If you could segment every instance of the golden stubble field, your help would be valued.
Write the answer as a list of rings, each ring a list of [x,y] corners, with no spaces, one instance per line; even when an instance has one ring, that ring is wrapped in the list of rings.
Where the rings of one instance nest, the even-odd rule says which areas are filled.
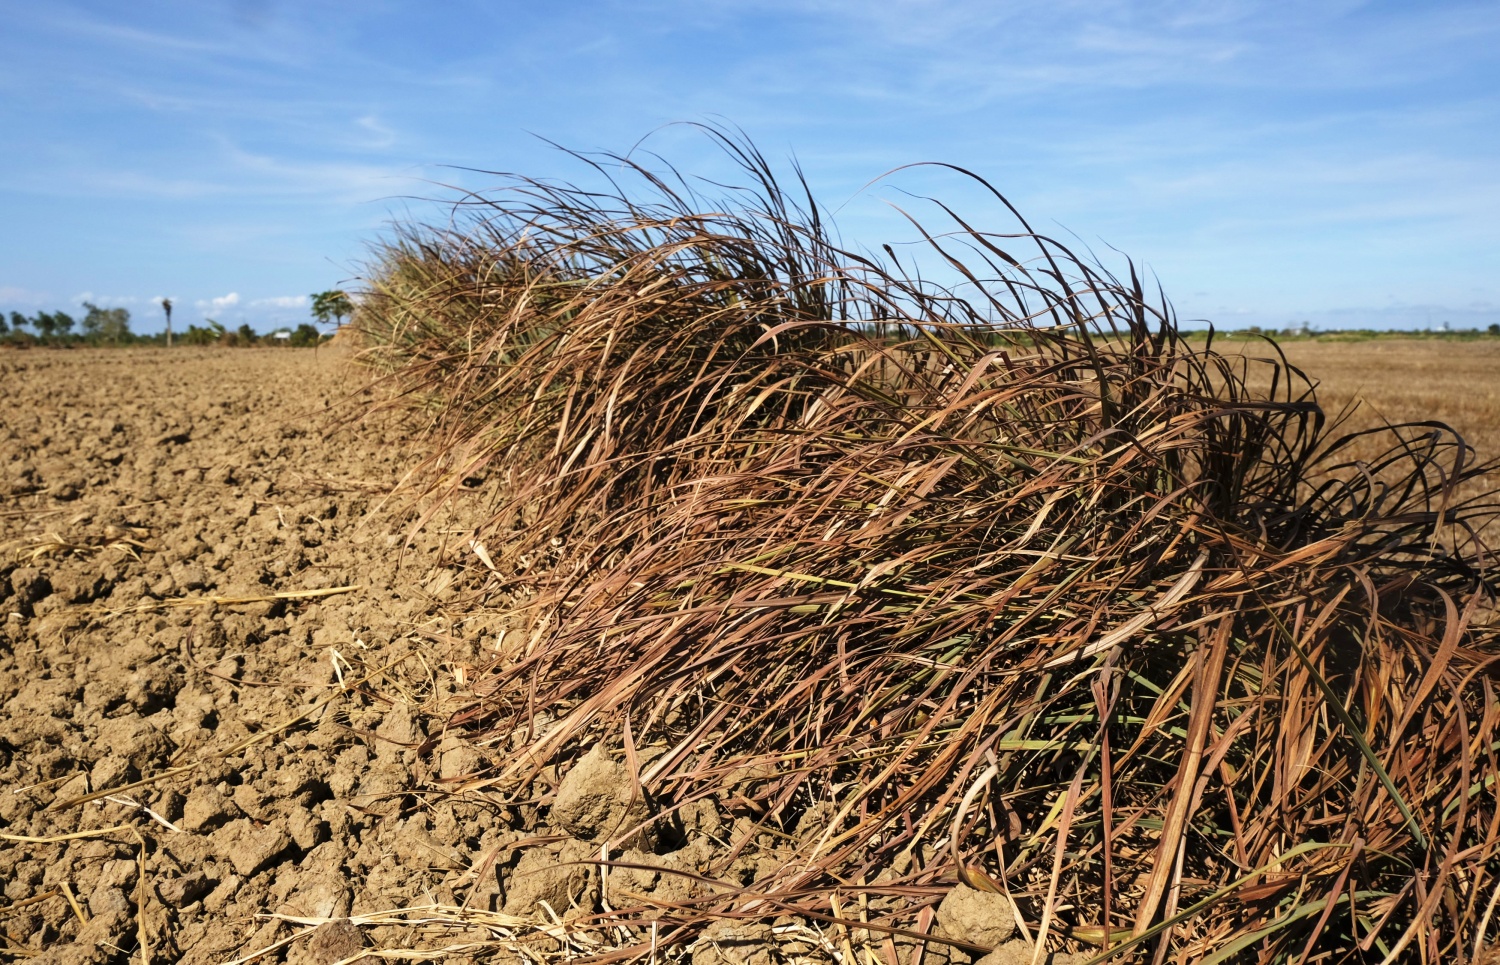
[[[1281,345],[1287,361],[1307,375],[1316,385],[1318,401],[1330,420],[1343,419],[1341,430],[1351,432],[1432,420],[1448,425],[1472,448],[1479,462],[1500,460],[1500,339],[1467,340],[1387,337],[1370,339],[1289,340]],[[1391,441],[1380,433],[1360,440],[1347,449],[1347,457],[1377,462]],[[1242,353],[1255,359],[1274,355],[1264,342],[1235,340],[1214,346],[1227,354]],[[1490,473],[1483,483],[1470,482],[1458,488],[1460,498],[1480,496],[1500,483],[1500,474]],[[1489,543],[1500,541],[1493,524],[1483,529]],[[1451,466],[1451,456],[1439,461]]]
[[[1395,423],[1437,419],[1456,429],[1485,459],[1500,456],[1500,339],[1457,340],[1387,338],[1358,341],[1290,341],[1281,346],[1289,361],[1318,382],[1320,403],[1331,416],[1350,404],[1358,404],[1348,425],[1360,428],[1378,426],[1383,420]],[[1254,343],[1234,343],[1237,349],[1255,355]]]

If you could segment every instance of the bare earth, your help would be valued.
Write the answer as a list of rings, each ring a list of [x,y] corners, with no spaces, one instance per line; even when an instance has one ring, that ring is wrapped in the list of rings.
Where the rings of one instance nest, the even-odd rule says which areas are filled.
[[[479,764],[426,733],[464,653],[475,655],[481,628],[451,626],[439,609],[451,586],[429,594],[402,574],[430,575],[432,545],[406,550],[406,571],[398,567],[405,521],[378,506],[409,461],[397,429],[362,426],[325,437],[329,406],[357,386],[334,350],[290,350],[0,351],[0,706],[0,875],[5,891],[0,926],[7,952],[38,962],[124,961],[144,936],[152,961],[226,962],[298,933],[306,935],[263,961],[333,962],[388,934],[342,926],[311,933],[321,920],[451,898],[476,852],[492,845],[498,820],[492,809],[447,801],[424,807],[406,791]],[[259,598],[348,586],[359,589],[309,599],[214,605],[208,597]],[[67,803],[187,765],[183,771],[85,803]],[[46,839],[124,825],[124,829],[61,841]],[[359,679],[408,654],[412,657],[356,686]],[[268,912],[307,920],[301,923],[256,917]]]

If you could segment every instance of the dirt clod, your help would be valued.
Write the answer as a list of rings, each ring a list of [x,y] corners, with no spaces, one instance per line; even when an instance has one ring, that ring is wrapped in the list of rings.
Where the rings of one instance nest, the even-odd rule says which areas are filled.
[[[366,947],[364,936],[360,929],[347,919],[337,919],[318,926],[307,941],[307,958],[316,965],[329,965],[350,960]]]
[[[1016,929],[1013,911],[1009,901],[1004,895],[980,891],[959,882],[944,899],[938,908],[938,920],[951,937],[978,945],[995,948],[1010,938]]]
[[[536,914],[543,901],[559,916],[566,918],[592,912],[597,904],[599,893],[598,874],[592,861],[598,857],[594,849],[580,842],[568,841],[561,843],[555,851],[547,848],[534,848],[525,852],[506,881],[504,912],[514,915]]]
[[[991,952],[979,960],[977,965],[1032,965],[1034,958],[1034,945],[1018,939],[1010,941],[998,946]],[[1042,960],[1045,965],[1050,960],[1045,955]]]
[[[762,922],[731,919],[720,919],[709,925],[693,947],[692,965],[773,965],[773,927]]]
[[[598,745],[576,762],[560,783],[551,811],[551,820],[576,838],[587,842],[607,838],[613,840],[650,817],[650,812],[629,772],[625,766],[610,759],[603,745]],[[654,840],[654,832],[649,828],[631,833],[622,842],[627,846],[649,848]]]
[[[271,864],[288,850],[292,843],[290,836],[281,828],[274,826],[257,829],[247,820],[232,822],[215,835],[215,840],[229,860],[236,872],[243,876],[252,876]]]
[[[184,830],[191,831],[211,830],[220,826],[238,813],[233,801],[215,787],[204,785],[193,789],[187,796],[183,809],[181,824]]]
[[[157,885],[157,894],[168,907],[181,908],[205,897],[212,889],[213,883],[203,871],[195,870],[179,877],[166,879]]]
[[[13,571],[10,575],[10,585],[12,590],[11,605],[23,615],[29,615],[31,606],[52,592],[51,584],[45,575],[38,570],[30,567],[23,567]]]

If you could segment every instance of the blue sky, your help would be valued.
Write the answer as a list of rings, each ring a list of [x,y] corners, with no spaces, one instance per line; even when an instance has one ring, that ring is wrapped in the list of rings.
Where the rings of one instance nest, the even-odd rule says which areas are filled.
[[[984,208],[964,185],[928,169],[864,190],[870,179],[907,162],[939,159],[972,168],[997,184],[1038,228],[1127,253],[1154,271],[1183,318],[1209,318],[1224,326],[1310,321],[1321,327],[1469,327],[1500,323],[1500,3],[1232,2],[909,2],[654,0],[573,3],[213,0],[123,3],[0,2],[0,310],[75,309],[83,299],[131,308],[139,331],[162,327],[153,297],[172,296],[179,325],[209,316],[262,329],[306,318],[306,293],[355,282],[369,244],[393,218],[442,219],[439,183],[485,183],[445,164],[568,178],[580,169],[536,136],[577,148],[623,151],[670,121],[722,118],[743,128],[774,161],[796,157],[849,243],[870,247],[909,236],[886,202],[903,200],[897,186]],[[701,138],[680,126],[655,133],[647,144],[687,171],[714,172],[717,162]]]

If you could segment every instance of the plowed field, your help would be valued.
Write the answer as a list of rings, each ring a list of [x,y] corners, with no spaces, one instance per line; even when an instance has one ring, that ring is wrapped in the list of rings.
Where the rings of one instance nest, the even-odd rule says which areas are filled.
[[[403,549],[404,522],[379,507],[408,460],[399,428],[364,425],[330,433],[335,407],[358,384],[337,351],[0,351],[0,549],[0,859],[5,894],[0,927],[10,952],[39,961],[123,961],[144,939],[153,961],[224,962],[306,932],[268,960],[336,961],[381,935],[338,924],[312,935],[316,922],[451,897],[475,850],[493,838],[498,818],[487,808],[449,802],[421,808],[407,790],[476,766],[474,751],[457,752],[427,734],[460,652],[473,654],[480,630],[449,624],[439,606],[452,587],[429,593],[402,573],[431,574],[431,546]]]
[[[447,508],[412,536],[413,507],[393,489],[419,457],[412,425],[389,417],[363,420],[365,374],[335,347],[321,350],[0,351],[0,856],[0,951],[35,962],[346,962],[375,949],[445,950],[446,961],[540,959],[644,939],[562,927],[561,922],[648,897],[659,906],[694,901],[715,881],[754,880],[757,851],[724,852],[722,841],[756,836],[754,823],[709,799],[679,813],[671,833],[638,841],[601,875],[596,832],[630,818],[636,800],[620,765],[591,753],[561,780],[548,768],[524,793],[488,794],[485,780],[505,759],[497,749],[471,746],[444,730],[511,616],[474,602],[486,573],[465,538],[485,497]],[[1389,418],[1448,417],[1489,456],[1497,432],[1493,347],[1369,344],[1291,347],[1292,360],[1329,379],[1328,402],[1373,393]],[[848,940],[789,916],[773,923],[715,924],[693,961],[767,962],[819,955]],[[969,962],[966,951],[929,942],[923,962]],[[786,834],[755,838],[762,859],[799,844]],[[912,961],[912,941],[900,937],[889,949]]]

